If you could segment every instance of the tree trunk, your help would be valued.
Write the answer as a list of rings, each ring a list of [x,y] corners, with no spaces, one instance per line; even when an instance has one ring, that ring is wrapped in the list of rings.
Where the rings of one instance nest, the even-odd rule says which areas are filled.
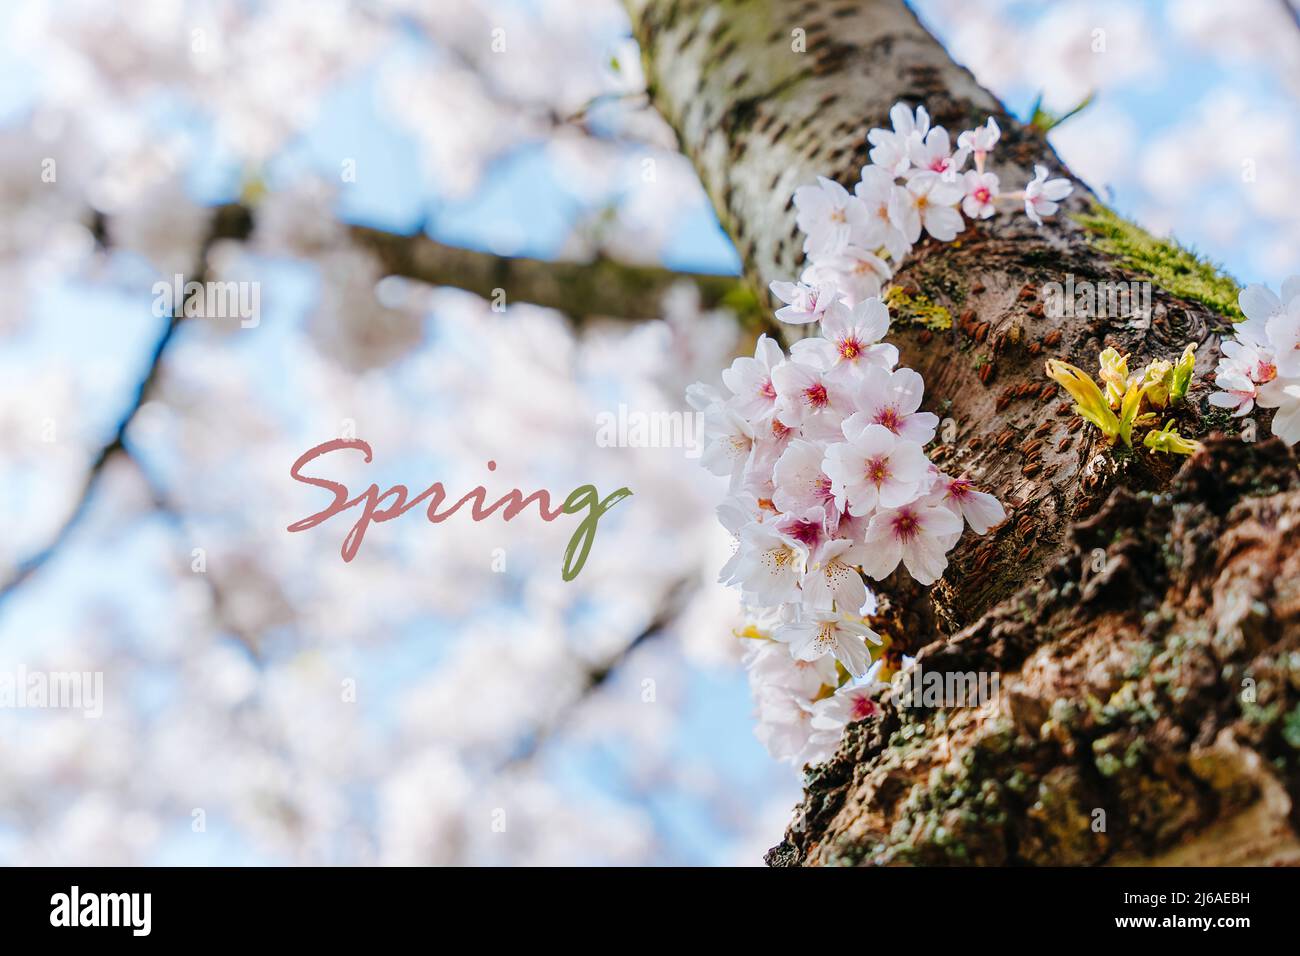
[[[1009,520],[986,536],[965,535],[940,582],[926,590],[895,577],[884,583],[879,629],[936,672],[994,671],[1001,679],[997,707],[978,710],[886,705],[883,716],[851,726],[835,760],[808,773],[805,800],[770,863],[1253,862],[1300,859],[1300,803],[1300,501],[1294,456],[1279,443],[1216,437],[1174,477],[1182,458],[1106,445],[1042,371],[1049,356],[1095,370],[1099,351],[1113,345],[1138,369],[1153,359],[1176,360],[1186,342],[1199,342],[1195,384],[1178,422],[1184,436],[1237,429],[1206,402],[1219,337],[1235,314],[1235,286],[1193,256],[1112,216],[1080,185],[1044,229],[1018,214],[973,224],[953,243],[922,242],[898,271],[888,295],[901,362],[925,376],[928,408],[944,419],[933,460],[951,474],[966,473],[1008,506]],[[867,131],[884,124],[894,101],[921,104],[954,135],[995,115],[1004,132],[991,164],[1007,190],[1029,182],[1035,162],[1069,176],[1038,130],[1020,125],[929,35],[900,0],[627,0],[654,102],[677,131],[757,289],[799,275],[802,256],[791,196],[821,174],[850,187],[868,159]],[[1044,310],[1040,289],[1073,276],[1075,282],[1151,282],[1152,312],[1077,319]]]

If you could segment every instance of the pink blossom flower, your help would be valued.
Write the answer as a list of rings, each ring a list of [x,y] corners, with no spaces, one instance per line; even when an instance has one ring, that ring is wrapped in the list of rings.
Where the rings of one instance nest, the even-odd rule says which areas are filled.
[[[839,662],[854,676],[864,675],[872,662],[865,642],[881,643],[880,636],[860,621],[832,611],[815,609],[803,614],[797,619],[777,627],[773,635],[776,640],[789,644],[794,657],[805,660],[814,660],[829,655]]]
[[[764,333],[759,337],[753,357],[738,357],[722,374],[723,382],[735,397],[728,404],[751,424],[769,420],[776,410],[777,395],[772,380],[772,369],[786,358],[779,345]]]
[[[974,490],[971,481],[963,475],[960,479],[941,474],[937,483],[941,502],[953,511],[963,517],[975,533],[983,535],[992,527],[1006,519],[1005,511],[998,499],[991,495]]]
[[[824,608],[834,607],[843,612],[858,613],[867,600],[867,590],[858,569],[862,562],[861,545],[847,538],[829,538],[822,541],[813,552],[802,585],[802,596],[805,606]]]
[[[909,144],[909,158],[918,171],[926,171],[936,174],[948,182],[955,182],[969,154],[969,150],[963,147],[952,152],[948,131],[941,127],[934,127],[923,140],[918,137],[912,139]]]
[[[808,551],[804,545],[769,524],[753,523],[742,529],[740,540],[740,558],[734,570],[733,581],[739,584],[746,599],[763,606],[774,606],[798,600],[800,583],[807,565]]]
[[[836,732],[837,739],[847,725],[880,714],[881,710],[878,695],[890,686],[880,680],[862,685],[847,684],[828,697],[817,701],[812,706],[812,727],[817,730]]]
[[[828,446],[822,468],[831,480],[837,504],[841,511],[850,510],[859,515],[870,514],[876,507],[893,508],[915,499],[926,477],[930,465],[919,443],[902,440],[882,425],[869,424],[847,441]]]
[[[828,255],[808,267],[803,276],[806,281],[833,286],[840,294],[841,300],[851,306],[868,298],[878,296],[884,283],[892,273],[887,263],[875,254],[855,245],[848,245],[836,253]]]
[[[962,202],[962,209],[966,216],[972,219],[987,219],[993,216],[995,212],[994,200],[999,195],[999,180],[996,174],[967,171],[964,175],[963,184],[966,194]]]
[[[784,424],[799,428],[806,438],[836,437],[848,408],[847,397],[837,382],[828,376],[825,369],[797,359],[792,359],[777,366],[773,371],[773,380],[778,396],[777,416]]]
[[[891,368],[898,362],[898,352],[896,346],[881,341],[887,333],[890,321],[888,311],[879,298],[875,297],[861,301],[851,309],[841,305],[827,312],[821,323],[823,337],[804,338],[792,346],[792,353],[801,359],[817,364],[834,372],[847,368],[860,372],[868,367]]]
[[[777,319],[790,324],[807,324],[819,321],[825,312],[837,300],[837,289],[833,284],[820,282],[811,284],[773,281],[769,287],[774,296],[787,305],[775,311]]]
[[[823,507],[834,513],[832,520],[838,523],[839,512],[836,508],[830,478],[822,471],[825,445],[804,439],[793,439],[776,464],[774,470],[774,480],[776,487],[772,501],[781,512],[802,512],[814,507]]]
[[[850,396],[854,407],[860,409],[843,422],[842,430],[846,438],[852,438],[870,425],[882,426],[900,438],[923,445],[933,440],[940,419],[932,413],[917,411],[925,394],[923,378],[913,370],[904,368],[893,371],[873,367],[866,369]]]
[[[860,181],[855,185],[854,193],[865,206],[872,226],[864,241],[864,246],[869,249],[883,248],[894,261],[901,261],[911,247],[902,232],[896,227],[890,217],[890,204],[903,189],[896,182],[893,174],[878,166],[867,165],[862,168]]]
[[[1277,408],[1271,424],[1272,433],[1288,445],[1294,445],[1300,442],[1300,380],[1290,379],[1279,379],[1259,389],[1258,404],[1263,407]]]
[[[1000,129],[994,118],[988,117],[986,125],[962,132],[958,138],[958,146],[966,148],[973,152],[977,171],[983,174],[985,157],[992,150],[1000,138]]]
[[[947,565],[946,552],[962,529],[962,519],[948,508],[910,503],[897,508],[880,510],[871,519],[866,535],[863,570],[874,579],[880,580],[892,573],[901,560],[911,576],[920,584],[930,585],[942,575]]]

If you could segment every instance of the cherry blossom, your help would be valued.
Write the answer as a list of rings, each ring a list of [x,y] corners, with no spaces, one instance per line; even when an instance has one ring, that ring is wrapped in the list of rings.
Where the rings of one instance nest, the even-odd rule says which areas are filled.
[[[836,296],[834,284],[825,283],[796,283],[775,281],[770,284],[771,293],[786,305],[776,311],[776,316],[779,320],[792,324],[805,324],[819,321],[828,308],[834,303]]]
[[[837,252],[850,243],[861,243],[873,227],[865,206],[841,185],[824,177],[819,177],[817,186],[801,186],[794,193],[798,227],[806,234],[804,250],[809,256]]]
[[[812,337],[798,341],[792,347],[792,354],[801,359],[817,363],[834,372],[849,369],[860,372],[869,367],[892,369],[898,361],[897,346],[881,341],[887,333],[889,326],[888,310],[879,298],[874,297],[860,302],[851,309],[841,305],[828,311],[821,323],[822,337]]]
[[[755,423],[765,421],[773,415],[776,409],[777,395],[772,380],[772,370],[784,357],[780,348],[768,335],[760,335],[753,357],[738,357],[722,375],[723,382],[735,397],[730,405],[743,419]]]
[[[949,182],[939,175],[931,172],[923,172],[910,179],[905,189],[896,194],[891,203],[891,220],[911,244],[918,242],[922,229],[939,241],[951,241],[964,227],[962,217],[955,207],[963,198],[963,188],[959,181]]]
[[[1034,178],[1027,186],[1024,193],[1025,210],[1028,217],[1038,225],[1042,225],[1043,217],[1054,215],[1059,207],[1059,202],[1072,192],[1073,186],[1068,180],[1061,178],[1047,180],[1047,168],[1036,164]]]
[[[982,535],[992,527],[1005,520],[1006,514],[1002,504],[992,495],[975,490],[971,481],[964,476],[955,479],[941,474],[937,483],[941,502],[964,518],[974,532]]]
[[[880,294],[882,283],[890,278],[892,273],[888,264],[876,254],[856,245],[847,245],[835,253],[825,256],[807,268],[802,278],[819,285],[829,285],[840,290],[844,302],[851,305]],[[783,318],[779,309],[776,316],[783,321],[791,321]]]
[[[1209,404],[1229,410],[1234,417],[1244,417],[1256,407],[1276,409],[1272,421],[1272,433],[1291,446],[1300,442],[1300,276],[1292,276],[1283,282],[1280,297],[1263,285],[1253,284],[1242,290],[1238,300],[1245,319],[1236,325],[1233,338],[1223,341],[1220,346],[1221,357],[1215,371],[1216,391],[1209,396]]]
[[[858,570],[863,560],[861,545],[848,538],[834,538],[823,540],[812,555],[802,589],[803,600],[808,606],[825,608],[838,607],[855,613],[861,610],[867,599],[866,586]]]
[[[935,127],[922,139],[915,137],[909,142],[909,157],[915,168],[914,175],[926,171],[936,174],[948,182],[956,181],[971,151],[965,147],[960,147],[953,152],[947,130],[941,127]]]
[[[996,174],[990,172],[984,173],[973,171],[967,171],[962,179],[965,195],[962,201],[962,209],[966,216],[973,219],[989,219],[996,213],[994,202],[999,194],[999,180]]]
[[[930,126],[929,115],[923,106],[918,106],[913,114],[905,104],[898,103],[889,111],[893,130],[874,129],[868,132],[868,140],[872,147],[869,154],[873,164],[883,168],[893,175],[902,175],[911,165],[910,155],[912,143],[925,136]]]
[[[856,387],[853,399],[855,406],[860,410],[845,420],[842,429],[847,438],[854,438],[870,425],[882,426],[900,438],[923,445],[933,440],[940,419],[934,413],[918,411],[924,392],[924,384],[920,375],[913,370],[904,368],[896,371],[873,367],[866,370]]]
[[[929,463],[919,443],[901,439],[884,426],[872,423],[867,425],[846,442],[836,443],[827,449],[823,467],[830,479],[836,502],[841,509],[865,515],[877,509],[898,507],[916,498],[927,475]]]
[[[775,629],[774,639],[790,645],[791,652],[797,659],[814,660],[829,655],[841,664],[856,678],[865,674],[871,662],[871,655],[867,648],[867,641],[878,645],[882,641],[877,634],[860,621],[834,611],[814,609],[806,611],[797,619],[783,624]]]
[[[813,507],[835,507],[835,502],[830,479],[821,468],[825,454],[824,444],[801,439],[793,439],[775,465],[774,472],[775,491],[772,500],[776,508],[783,512],[801,512]],[[839,512],[836,508],[834,516],[837,525]]]
[[[890,685],[879,681],[858,685],[846,684],[830,696],[815,702],[812,706],[812,727],[819,731],[835,731],[837,736],[849,724],[875,716],[880,713],[879,695]]]
[[[923,585],[933,584],[946,569],[949,536],[961,534],[962,519],[948,508],[908,503],[896,508],[879,510],[872,518],[866,536],[867,549],[863,566],[863,571],[878,581],[892,573],[901,560],[911,576]]]
[[[959,147],[970,150],[973,154],[977,172],[982,174],[984,170],[984,162],[987,154],[993,150],[1001,135],[1000,128],[993,117],[989,117],[984,126],[965,131],[959,135],[957,142]]]
[[[801,542],[769,525],[751,523],[742,530],[740,539],[741,557],[735,566],[734,577],[748,598],[758,605],[773,606],[797,600],[799,584],[807,565],[808,549]]]
[[[848,408],[847,397],[842,386],[828,374],[827,368],[797,359],[792,359],[777,366],[773,371],[773,380],[778,396],[778,416],[785,425],[800,427],[809,437],[823,437],[836,434]]]
[[[910,246],[902,232],[896,227],[890,217],[890,205],[902,188],[896,181],[895,174],[877,165],[862,166],[859,182],[854,186],[854,193],[867,209],[871,226],[865,242],[868,248],[883,249],[895,260],[901,260],[906,254]]]

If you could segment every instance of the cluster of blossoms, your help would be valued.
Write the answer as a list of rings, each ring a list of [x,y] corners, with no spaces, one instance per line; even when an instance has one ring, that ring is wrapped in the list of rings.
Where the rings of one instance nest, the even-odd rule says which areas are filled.
[[[809,264],[799,283],[773,282],[772,293],[786,305],[775,313],[785,323],[818,325],[819,334],[795,342],[788,355],[768,336],[760,336],[754,356],[738,358],[722,375],[724,390],[701,384],[688,389],[688,399],[703,414],[707,443],[702,464],[730,480],[730,495],[717,511],[736,541],[736,552],[721,570],[721,582],[738,588],[751,621],[741,636],[757,639],[747,663],[759,710],[758,735],[774,756],[802,766],[832,754],[847,724],[875,713],[877,693],[885,686],[884,641],[867,624],[875,603],[863,576],[883,580],[901,564],[917,582],[929,586],[941,576],[965,525],[980,535],[1006,518],[997,499],[974,489],[968,477],[943,474],[923,450],[936,434],[938,416],[920,411],[925,383],[916,371],[898,367],[899,351],[885,340],[891,320],[880,289],[923,232],[948,242],[966,227],[958,208],[973,220],[990,218],[997,198],[1023,201],[1026,213],[1039,224],[1072,189],[1067,180],[1049,180],[1042,166],[1025,191],[1007,196],[984,162],[1001,134],[995,121],[961,134],[953,152],[946,129],[930,126],[927,111],[898,104],[891,111],[893,130],[871,130],[871,158],[852,194],[828,178],[796,190],[795,201]],[[976,168],[962,172],[971,156]]]
[[[1002,193],[998,175],[986,169],[986,161],[1002,133],[991,116],[983,126],[961,133],[953,150],[948,130],[931,124],[924,106],[912,111],[900,102],[890,112],[893,130],[874,129],[869,132],[870,159],[852,193],[834,181],[819,176],[818,184],[800,187],[794,193],[798,225],[805,235],[804,250],[809,263],[798,283],[775,283],[772,290],[787,306],[776,315],[786,322],[811,322],[819,319],[829,301],[840,296],[850,305],[879,294],[883,283],[924,233],[939,241],[951,241],[966,227],[961,213],[971,219],[989,219],[995,214],[997,202],[1023,203],[1025,212],[1036,224],[1054,213],[1073,187],[1067,179],[1047,179],[1047,169],[1036,165],[1034,177],[1021,192]]]
[[[1216,369],[1216,392],[1209,397],[1211,404],[1231,410],[1235,417],[1245,416],[1256,406],[1277,409],[1272,424],[1272,432],[1290,446],[1300,442],[1300,276],[1291,276],[1282,285],[1280,298],[1265,286],[1252,284],[1240,293],[1239,304],[1247,319],[1237,324],[1234,338],[1221,344],[1222,357]]]

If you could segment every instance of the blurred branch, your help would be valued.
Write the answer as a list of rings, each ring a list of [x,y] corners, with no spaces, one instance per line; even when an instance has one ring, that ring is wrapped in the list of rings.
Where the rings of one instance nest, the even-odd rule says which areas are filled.
[[[632,319],[660,318],[663,314],[662,297],[675,283],[686,282],[698,288],[702,308],[713,308],[730,301],[741,284],[739,277],[677,272],[660,267],[631,265],[604,258],[585,263],[548,261],[521,257],[505,257],[445,245],[423,235],[399,235],[354,225],[350,230],[354,241],[377,255],[389,273],[437,285],[456,287],[490,299],[503,293],[507,301],[522,301],[562,311],[579,322],[590,316]]]
[[[589,138],[618,143],[629,143],[660,150],[668,148],[664,143],[620,131],[616,136],[604,136],[593,130],[588,121],[590,110],[598,104],[616,102],[634,104],[635,109],[650,111],[650,98],[644,91],[610,92],[598,94],[576,111],[568,115],[556,107],[538,100],[528,100],[505,90],[487,65],[468,50],[446,37],[429,32],[425,24],[416,18],[407,17],[402,20],[408,28],[419,33],[435,48],[461,70],[475,78],[483,95],[503,111],[533,119],[553,132],[567,130],[580,133]],[[665,134],[672,138],[673,132],[665,127]]]
[[[697,288],[704,310],[727,305],[747,320],[752,295],[739,277],[714,274],[679,272],[663,267],[622,263],[603,257],[587,262],[569,262],[505,256],[443,244],[423,234],[394,233],[358,225],[348,226],[352,242],[376,255],[386,273],[434,285],[461,289],[488,299],[503,295],[505,303],[524,302],[561,311],[579,324],[593,316],[633,320],[662,318],[662,296],[677,283],[687,283]],[[228,204],[214,209],[213,239],[245,240],[253,232],[255,211],[241,204]]]
[[[1298,29],[1300,29],[1300,9],[1293,0],[1279,0],[1286,13]]]
[[[499,770],[530,761],[542,748],[575,715],[578,710],[602,688],[628,663],[635,651],[649,641],[661,635],[679,616],[690,592],[694,578],[689,576],[677,580],[667,591],[656,614],[646,626],[622,648],[604,662],[588,668],[582,688],[546,722],[541,724],[522,740],[514,752],[503,761]]]
[[[164,355],[185,313],[185,303],[192,297],[187,293],[184,302],[178,303],[165,325],[150,354],[142,377],[131,400],[119,418],[110,438],[98,451],[93,458],[71,511],[45,546],[19,563],[11,575],[0,584],[0,606],[30,577],[50,560],[67,540],[85,516],[95,489],[108,463],[116,454],[127,451],[126,434],[135,416],[156,385]],[[223,229],[229,228],[220,210],[197,256],[198,264],[192,279],[201,286],[206,280],[208,251]]]
[[[213,607],[213,619],[218,627],[231,635],[245,647],[254,661],[260,663],[262,659],[260,642],[257,635],[231,621],[227,611],[230,602],[227,590],[210,568],[206,568],[197,576],[202,579],[209,592]],[[181,509],[164,487],[154,476],[140,459],[128,448],[122,447],[122,454],[133,465],[149,494],[156,510],[183,536],[189,531],[189,525]],[[187,548],[191,539],[182,541]]]

